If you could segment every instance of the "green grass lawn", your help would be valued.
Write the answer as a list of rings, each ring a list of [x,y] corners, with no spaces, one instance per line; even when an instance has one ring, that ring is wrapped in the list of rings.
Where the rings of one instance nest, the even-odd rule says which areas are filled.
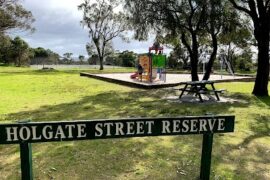
[[[270,179],[270,97],[258,98],[251,95],[253,83],[223,83],[217,84],[217,88],[224,88],[228,90],[225,96],[239,100],[234,103],[198,104],[171,102],[162,97],[176,94],[172,89],[150,90],[140,90],[79,76],[79,70],[41,71],[23,68],[0,67],[0,123],[15,122],[19,120],[29,119],[33,121],[78,120],[109,118],[142,117],[171,117],[187,115],[202,115],[206,113],[221,114],[232,114],[236,116],[235,133],[219,134],[214,135],[214,142],[212,160],[211,179],[254,179],[263,180]],[[40,143],[33,144],[33,167],[35,179],[143,179],[152,180],[161,179],[195,179],[199,176],[202,136],[196,135],[189,136],[173,136],[102,140],[68,142]],[[0,145],[0,179],[20,179],[20,162],[18,145]],[[105,72],[133,72],[133,69],[105,70]],[[88,72],[98,72],[98,70],[88,70]]]

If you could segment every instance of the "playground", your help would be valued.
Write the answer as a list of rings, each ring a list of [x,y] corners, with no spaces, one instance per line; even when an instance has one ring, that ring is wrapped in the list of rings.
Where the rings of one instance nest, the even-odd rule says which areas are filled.
[[[175,117],[181,115],[201,115],[209,112],[215,114],[234,114],[237,118],[235,132],[223,136],[215,135],[213,150],[211,178],[236,179],[269,179],[269,146],[269,119],[270,115],[269,108],[270,104],[269,97],[260,98],[250,95],[254,82],[232,82],[216,83],[216,89],[223,88],[227,90],[225,97],[237,99],[237,102],[221,103],[190,103],[179,103],[179,100],[169,100],[168,97],[173,97],[176,92],[168,88],[143,90],[145,89],[131,88],[90,78],[83,78],[78,75],[79,70],[41,71],[23,68],[0,67],[2,96],[1,97],[0,116],[1,122],[11,123],[21,119],[31,119],[31,121],[47,121],[60,120],[118,118],[123,117],[157,117],[168,116]],[[86,179],[90,176],[94,179],[146,179],[153,180],[165,176],[169,179],[192,179],[196,178],[195,174],[199,174],[201,146],[201,136],[175,136],[167,137],[163,137],[124,139],[89,141],[42,143],[33,144],[33,170],[35,179],[75,179]],[[17,145],[1,146],[0,166],[2,179],[16,179],[20,178],[19,149]],[[89,73],[95,74],[99,70],[93,69]],[[112,70],[104,70],[109,74]]]
[[[87,73],[81,72],[80,75],[105,81],[124,85],[132,87],[136,87],[146,89],[153,89],[171,87],[177,86],[183,82],[191,81],[191,75],[189,74],[166,74],[166,82],[158,80],[150,82],[148,81],[141,81],[138,79],[131,79],[130,76],[133,73],[111,73],[99,74]],[[212,74],[209,80],[217,82],[233,82],[231,81],[245,82],[254,80],[254,77],[248,76],[240,76],[222,75]],[[199,79],[202,80],[202,78],[203,74],[199,74]]]
[[[149,89],[163,88],[177,86],[181,83],[191,81],[191,74],[175,74],[166,72],[166,66],[167,62],[166,55],[163,54],[164,47],[160,46],[159,42],[155,42],[149,49],[148,53],[142,54],[138,56],[137,65],[137,71],[133,73],[107,73],[97,74],[82,72],[81,71],[80,75],[105,81],[138,88]],[[218,82],[244,81],[253,81],[255,77],[249,76],[234,75],[232,71],[230,71],[230,74],[224,75],[212,74],[208,80]],[[225,62],[229,63],[223,57],[221,60],[221,70],[222,66]],[[205,63],[206,56],[203,56],[199,59]],[[199,80],[202,80],[204,74],[199,74]],[[228,63],[227,67],[231,67]]]

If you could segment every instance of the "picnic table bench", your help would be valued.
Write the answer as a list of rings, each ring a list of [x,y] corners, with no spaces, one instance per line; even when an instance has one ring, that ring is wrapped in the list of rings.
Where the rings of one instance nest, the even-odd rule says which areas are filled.
[[[202,94],[214,94],[216,98],[217,102],[218,101],[220,100],[219,95],[221,93],[225,91],[224,89],[216,89],[214,85],[215,82],[213,81],[208,81],[205,80],[201,81],[193,81],[183,82],[179,84],[185,86],[176,90],[178,90],[181,92],[179,96],[179,98],[180,100],[186,91],[188,95],[189,93],[194,94],[199,97],[200,102],[203,102]],[[210,88],[212,89],[208,89],[207,90],[206,85],[210,85]]]

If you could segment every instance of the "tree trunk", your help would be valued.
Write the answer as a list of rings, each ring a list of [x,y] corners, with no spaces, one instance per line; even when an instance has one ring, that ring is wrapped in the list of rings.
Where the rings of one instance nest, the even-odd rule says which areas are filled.
[[[100,69],[98,70],[103,70],[104,69],[103,64],[103,57],[101,57],[99,58],[100,62]]]
[[[229,42],[228,47],[229,45],[227,53],[227,60],[229,63],[233,73],[235,73],[234,66],[233,57],[234,53],[234,49],[232,48],[231,47],[231,42]]]
[[[206,71],[204,75],[203,80],[207,80],[211,77],[210,76],[214,62],[214,61],[216,58],[217,50],[218,48],[217,43],[217,39],[216,35],[212,33],[211,35],[212,39],[213,53],[212,51],[208,64],[207,62]]]
[[[254,88],[252,94],[256,95],[257,96],[268,96],[268,90],[269,72],[269,31],[268,33],[262,34],[261,35],[262,37],[260,41],[258,39],[258,62],[257,73]]]
[[[181,39],[183,43],[186,47],[188,50],[190,56],[191,72],[192,81],[197,81],[199,80],[198,75],[197,69],[198,63],[198,45],[197,38],[195,33],[191,33],[192,35],[192,49],[190,46],[187,42],[186,38],[184,33],[182,33]]]
[[[258,62],[257,73],[254,88],[252,94],[256,95],[257,96],[268,96],[268,91],[269,71],[269,43],[270,37],[269,33],[270,31],[270,27],[268,23],[269,20],[265,17],[267,19],[261,19],[259,23],[255,23],[254,28],[255,28],[254,33],[256,39],[258,43]]]
[[[268,6],[267,8],[267,3],[264,4],[262,0],[260,1],[257,0],[256,3],[252,0],[245,2],[248,3],[249,9],[247,9],[244,7],[238,6],[235,0],[230,0],[230,1],[236,9],[246,12],[252,19],[254,27],[254,35],[257,41],[258,45],[258,62],[257,73],[254,88],[252,94],[256,95],[257,96],[268,96],[268,92],[269,70],[269,44],[270,36],[269,38],[270,29],[270,25],[269,21],[270,17],[270,11]]]
[[[192,33],[192,54],[190,55],[191,57],[191,71],[192,81],[197,81],[199,80],[198,73],[198,46],[197,37],[195,33]]]
[[[198,64],[198,54],[197,57],[194,53],[190,55],[191,57],[191,77],[192,79],[190,80],[194,81],[198,81],[198,79],[199,81],[197,68]]]

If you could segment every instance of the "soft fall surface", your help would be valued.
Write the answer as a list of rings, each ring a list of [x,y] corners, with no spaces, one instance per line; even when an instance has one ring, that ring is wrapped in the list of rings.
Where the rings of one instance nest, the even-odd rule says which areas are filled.
[[[163,96],[174,96],[179,94],[172,89],[154,90],[144,90],[134,89],[79,76],[79,71],[36,71],[26,68],[18,68],[0,67],[0,123],[14,122],[18,120],[29,119],[33,121],[72,120],[90,119],[138,117],[171,117],[191,115],[202,115],[206,113],[221,114],[231,114],[236,116],[235,132],[231,133],[214,135],[214,140],[212,156],[211,179],[252,179],[265,180],[270,179],[270,97],[258,98],[251,95],[253,83],[226,83],[216,84],[217,88],[227,89],[224,98],[233,98],[239,101],[219,103],[181,103],[164,99]],[[41,143],[33,144],[33,171],[35,179],[145,179],[195,179],[199,177],[202,135],[190,135],[188,136],[173,136],[102,140],[67,142]],[[18,145],[0,145],[0,179],[20,179],[20,161]]]

